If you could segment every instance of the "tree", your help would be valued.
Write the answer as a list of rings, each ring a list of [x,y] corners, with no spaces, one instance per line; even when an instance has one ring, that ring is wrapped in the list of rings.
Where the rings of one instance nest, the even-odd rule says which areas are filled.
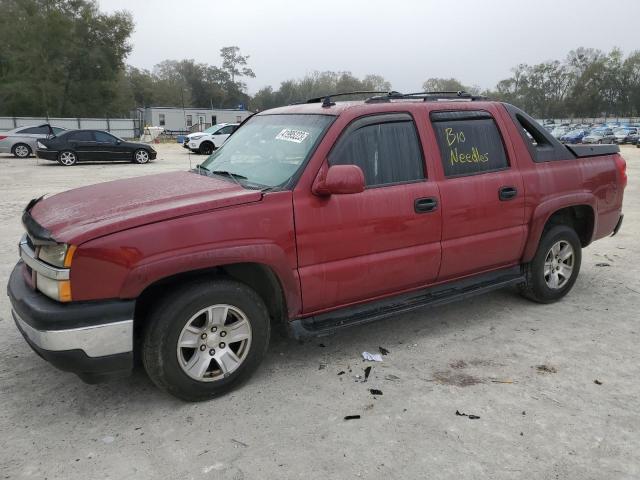
[[[247,61],[250,56],[241,56],[239,47],[235,46],[221,48],[220,52],[222,59],[222,70],[226,71],[229,75],[232,83],[235,83],[235,79],[242,76],[247,77],[254,78],[255,74],[252,69],[247,66]]]
[[[424,82],[422,86],[423,90],[428,92],[465,91],[469,89],[458,80],[454,78],[430,78]]]
[[[125,59],[131,49],[128,39],[133,30],[133,22],[130,14],[125,12],[106,14],[100,12],[95,1],[87,0],[3,0],[0,19],[0,114],[19,115],[77,116],[94,115],[112,115],[124,112],[116,112],[111,102],[118,96],[117,87],[122,77]]]

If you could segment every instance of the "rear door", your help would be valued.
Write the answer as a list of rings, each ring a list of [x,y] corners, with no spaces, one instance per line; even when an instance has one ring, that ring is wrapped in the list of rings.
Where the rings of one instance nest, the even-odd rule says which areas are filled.
[[[79,160],[100,160],[101,156],[98,150],[93,131],[89,130],[79,130],[68,134],[67,140],[71,149],[75,151]]]
[[[453,111],[431,112],[430,119],[438,144],[442,169],[439,184],[443,217],[442,246],[442,263],[438,280],[445,280],[516,264],[521,256],[525,240],[524,209],[525,195],[522,177],[513,159],[509,158],[500,131],[492,114],[487,111]]]
[[[330,165],[354,164],[360,167],[364,173],[367,188],[362,193],[324,197],[315,196],[307,188],[294,190],[294,207],[300,278],[302,290],[304,313],[313,313],[367,300],[422,286],[435,280],[440,263],[441,212],[438,207],[439,198],[437,183],[427,177],[423,153],[412,115],[395,113],[363,117],[355,120],[346,128],[332,149],[326,162]]]

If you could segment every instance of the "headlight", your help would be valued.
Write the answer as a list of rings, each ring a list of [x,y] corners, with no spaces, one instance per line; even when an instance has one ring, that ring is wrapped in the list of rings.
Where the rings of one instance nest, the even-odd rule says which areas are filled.
[[[37,143],[37,147],[40,149],[47,149],[47,147],[45,145],[38,141]]]
[[[73,255],[75,251],[75,246],[70,246],[66,244],[57,244],[55,245],[46,245],[39,248],[38,258],[44,262],[56,267],[61,268],[70,267]]]
[[[189,139],[194,140],[198,140],[203,137],[203,135],[199,135],[197,136],[192,137]]]

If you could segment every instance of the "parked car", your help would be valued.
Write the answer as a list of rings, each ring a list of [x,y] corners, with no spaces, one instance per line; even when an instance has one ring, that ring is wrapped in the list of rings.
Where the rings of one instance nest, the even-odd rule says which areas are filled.
[[[51,126],[47,124],[36,126],[24,126],[5,132],[0,132],[0,153],[10,153],[19,158],[27,158],[37,150],[37,141],[40,139],[45,139],[51,136],[60,134],[67,130],[60,127]]]
[[[559,138],[563,143],[576,144],[582,143],[582,139],[589,134],[589,131],[585,129],[576,129],[568,132]]]
[[[633,143],[633,138],[638,135],[638,128],[632,127],[622,127],[614,130],[614,143],[620,144]]]
[[[561,137],[569,131],[569,128],[566,126],[556,126],[551,132],[552,136],[553,136],[557,139],[561,138]]]
[[[196,153],[201,154],[210,155],[216,149],[220,147],[235,130],[239,124],[237,123],[222,123],[210,127],[202,132],[193,133],[186,136],[183,146],[188,149]]]
[[[610,144],[615,143],[615,137],[612,128],[596,128],[583,138],[582,143],[589,144]]]
[[[48,361],[91,382],[129,373],[138,357],[157,386],[184,400],[203,400],[229,391],[253,373],[266,354],[272,328],[278,327],[296,339],[328,334],[347,327],[517,284],[523,296],[543,304],[558,301],[570,291],[580,271],[582,249],[594,241],[618,232],[627,170],[617,145],[563,145],[525,113],[511,105],[488,101],[432,101],[436,95],[395,94],[357,103],[341,103],[329,98],[264,111],[252,117],[197,169],[101,183],[30,201],[22,216],[26,233],[19,245],[21,258],[10,276],[8,291],[14,320],[29,345]],[[582,288],[598,288],[587,281]]]
[[[149,144],[129,142],[119,138],[107,132],[96,130],[71,130],[53,138],[38,141],[37,157],[42,159],[56,161],[64,166],[71,166],[81,161],[129,161],[140,164],[144,164],[156,158],[157,153]]]

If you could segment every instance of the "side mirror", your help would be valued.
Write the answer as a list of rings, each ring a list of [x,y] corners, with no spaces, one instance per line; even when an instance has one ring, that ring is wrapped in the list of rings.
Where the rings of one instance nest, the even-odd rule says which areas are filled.
[[[315,195],[322,196],[327,196],[335,194],[353,194],[362,192],[365,188],[365,184],[364,175],[360,167],[353,165],[336,165],[321,169],[313,184],[312,191]]]
[[[123,142],[120,140],[116,140],[116,144],[119,145]]]

